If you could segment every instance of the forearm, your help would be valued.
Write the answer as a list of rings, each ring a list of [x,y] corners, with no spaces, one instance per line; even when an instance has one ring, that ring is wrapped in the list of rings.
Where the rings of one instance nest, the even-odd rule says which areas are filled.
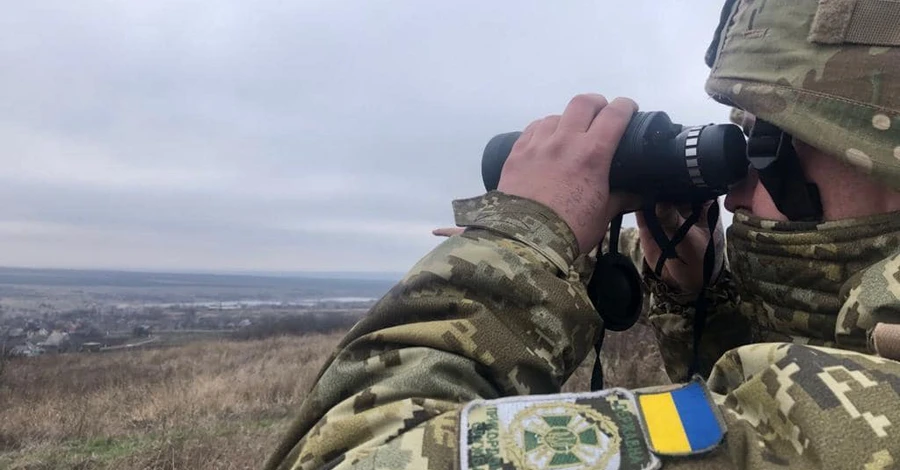
[[[555,393],[586,355],[598,335],[600,323],[580,281],[584,273],[572,267],[575,262],[564,249],[534,250],[531,241],[484,228],[470,228],[463,235],[452,237],[420,261],[344,339],[301,409],[301,416],[269,467],[317,468],[352,459],[375,458],[371,452],[389,442],[414,440],[424,462],[410,467],[421,468],[449,464],[445,459],[456,457],[456,440],[440,432],[447,426],[455,436],[456,410],[470,400],[511,395]],[[505,220],[502,204],[473,212]],[[537,206],[519,201],[511,205],[535,211]],[[555,223],[551,213],[538,216]]]

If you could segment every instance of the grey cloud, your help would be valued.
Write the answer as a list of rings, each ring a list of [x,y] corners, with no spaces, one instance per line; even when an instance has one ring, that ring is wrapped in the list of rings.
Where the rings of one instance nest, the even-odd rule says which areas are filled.
[[[437,242],[427,234],[428,227],[451,223],[450,200],[480,193],[480,153],[494,133],[521,128],[535,118],[560,111],[572,95],[586,91],[632,96],[646,109],[663,109],[684,123],[723,121],[727,111],[707,98],[702,87],[707,72],[702,57],[718,18],[721,1],[550,2],[274,1],[63,2],[47,1],[9,4],[0,23],[0,204],[1,264],[125,267],[222,268],[301,270],[404,270]],[[154,248],[127,250],[139,241]]]

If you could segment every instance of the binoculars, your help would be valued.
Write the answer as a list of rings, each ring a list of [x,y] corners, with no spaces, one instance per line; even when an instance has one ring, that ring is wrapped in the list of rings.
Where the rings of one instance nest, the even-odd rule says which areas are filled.
[[[610,192],[630,192],[650,198],[657,202],[687,203],[713,199],[726,193],[730,186],[744,179],[747,174],[749,163],[746,152],[747,142],[741,127],[733,124],[714,124],[690,127],[672,123],[665,112],[637,112],[632,118],[619,143],[611,165],[609,180]],[[486,145],[482,160],[482,176],[485,187],[488,191],[497,189],[503,166],[521,132],[512,132],[496,135]]]

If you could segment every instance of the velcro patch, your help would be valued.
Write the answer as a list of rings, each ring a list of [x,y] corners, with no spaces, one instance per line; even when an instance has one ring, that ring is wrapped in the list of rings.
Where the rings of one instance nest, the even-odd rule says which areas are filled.
[[[460,469],[474,469],[569,470],[588,469],[611,470],[650,470],[659,468],[661,462],[650,450],[641,427],[635,396],[629,391],[622,389],[610,389],[602,391],[580,394],[564,394],[510,397],[496,400],[471,402],[461,411]]]
[[[723,439],[726,427],[717,407],[711,397],[705,383],[701,378],[695,378],[691,382],[662,392],[646,393],[636,393],[639,410],[651,451],[658,455],[666,456],[693,455],[707,452],[715,448]]]

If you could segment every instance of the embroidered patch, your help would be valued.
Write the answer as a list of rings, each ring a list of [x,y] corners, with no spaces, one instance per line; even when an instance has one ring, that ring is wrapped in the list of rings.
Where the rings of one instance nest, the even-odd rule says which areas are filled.
[[[718,409],[713,401],[703,380],[695,377],[690,383],[663,392],[647,393],[636,393],[639,410],[651,451],[659,455],[671,456],[700,454],[713,449],[721,442],[725,434],[725,426]]]
[[[460,469],[469,469],[574,470],[581,469],[614,470],[650,470],[659,468],[660,462],[650,451],[640,424],[635,397],[631,392],[623,389],[609,389],[601,392],[512,397],[488,401],[476,401],[467,405],[461,412]]]

